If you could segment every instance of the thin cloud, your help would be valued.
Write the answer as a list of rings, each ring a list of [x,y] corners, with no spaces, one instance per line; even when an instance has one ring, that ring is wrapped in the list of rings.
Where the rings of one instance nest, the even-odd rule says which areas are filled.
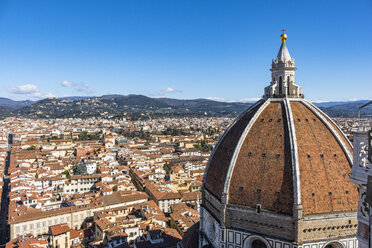
[[[64,87],[72,87],[74,84],[73,83],[66,80],[64,81],[60,84]]]
[[[169,87],[165,88],[167,89],[161,90],[157,93],[157,95],[162,96],[167,95],[165,94],[176,93],[181,93],[182,91],[174,89],[174,88]]]
[[[16,94],[32,94],[38,92],[40,92],[39,91],[36,85],[30,84],[27,84],[18,86],[15,87],[10,89],[10,92]]]
[[[67,88],[73,88],[75,91],[89,95],[88,94],[94,93],[94,91],[90,88],[89,84],[85,83],[76,83],[65,80],[62,83],[61,81],[61,86]]]
[[[42,99],[46,98],[55,97],[55,95],[51,93],[46,93],[40,92],[37,86],[32,84],[27,84],[23,85],[20,85],[9,89],[10,92],[14,94],[20,94],[25,95],[30,98],[37,99]]]
[[[325,100],[319,99],[321,100],[309,100],[313,103],[321,103],[336,102],[350,102],[363,100],[365,99],[351,98],[343,98],[341,99],[329,100]]]
[[[94,92],[94,91],[90,89],[89,85],[86,83],[82,84],[79,85],[79,86],[75,88],[76,91],[86,94],[90,94]]]
[[[226,102],[227,100],[223,98],[217,97],[208,97],[205,99],[216,101],[222,102]]]
[[[241,99],[237,101],[239,102],[255,102],[260,100],[262,98],[244,98],[246,99]]]
[[[176,92],[178,91],[170,87],[169,87],[165,89],[165,92],[168,93]]]
[[[49,93],[36,92],[31,95],[30,96],[34,98],[41,99],[50,98],[54,98],[57,96],[53,95],[55,94]]]
[[[255,102],[259,100],[261,99],[259,98],[253,98],[237,99],[229,99],[217,97],[207,97],[206,99],[215,101],[224,102]]]

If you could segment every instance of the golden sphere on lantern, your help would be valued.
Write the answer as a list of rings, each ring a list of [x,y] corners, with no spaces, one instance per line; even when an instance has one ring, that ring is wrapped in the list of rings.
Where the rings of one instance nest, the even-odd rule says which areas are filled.
[[[282,42],[285,42],[286,38],[287,40],[287,36],[284,32],[283,34],[281,34],[280,38]]]

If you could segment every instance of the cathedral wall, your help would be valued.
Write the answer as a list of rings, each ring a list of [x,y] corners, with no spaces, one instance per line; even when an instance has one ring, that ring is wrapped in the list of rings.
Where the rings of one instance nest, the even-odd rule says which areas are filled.
[[[226,212],[226,227],[236,229],[247,230],[269,236],[274,237],[280,237],[281,239],[294,240],[295,230],[294,223],[291,216],[281,215],[277,214],[273,214],[265,211],[261,211],[257,213],[256,209],[246,207],[234,206],[228,205]]]
[[[372,219],[372,212],[370,211],[370,207],[366,200],[367,193],[366,190],[367,190],[365,185],[359,187],[360,198],[358,204],[358,212],[357,216],[359,228],[358,229],[357,237],[359,241],[359,247],[361,248],[368,247],[369,242],[369,238],[371,230],[370,219]]]
[[[207,244],[211,244],[217,248],[250,248],[251,241],[258,238],[267,242],[269,248],[322,248],[329,243],[333,242],[338,244],[345,248],[358,248],[358,242],[355,236],[357,223],[355,212],[336,213],[317,215],[309,215],[300,220],[298,224],[299,243],[296,244],[294,235],[295,231],[294,222],[290,216],[281,216],[271,213],[262,211],[257,214],[255,209],[243,208],[235,206],[227,206],[226,213],[225,225],[219,222],[211,211],[203,206],[201,209],[200,242],[201,247]]]
[[[211,214],[218,220],[223,220],[223,209],[222,205],[217,198],[216,198],[206,190],[204,188],[202,192],[203,194],[203,196],[202,203],[205,208],[208,209]]]
[[[200,236],[199,238],[200,246],[201,247],[208,244],[213,246],[214,247],[220,247],[219,243],[222,240],[221,235],[221,228],[219,223],[207,209],[203,207],[202,206],[200,210],[201,215],[199,232]]]
[[[300,241],[305,242],[313,240],[318,240],[335,238],[344,237],[355,237],[357,230],[357,221],[355,212],[345,212],[343,213],[337,213],[325,214],[319,215],[307,216],[299,222],[298,226],[299,228],[298,232]]]
[[[269,237],[265,237],[261,235],[262,234],[257,235],[253,233],[245,232],[238,230],[231,229],[221,230],[221,232],[225,235],[219,240],[219,244],[218,248],[251,248],[251,244],[252,240],[258,239],[262,240],[266,243],[268,248],[324,248],[328,244],[332,243],[340,245],[345,248],[358,248],[358,240],[354,237],[342,238],[335,240],[329,239],[316,242],[311,242],[305,243],[301,245],[296,245],[289,241],[277,239]]]
[[[359,243],[359,248],[369,248],[369,243],[372,243],[371,235],[372,225],[370,221],[372,218],[372,211],[370,210],[370,206],[367,202],[367,192],[368,176],[372,175],[372,164],[368,162],[368,135],[365,130],[361,129],[354,132],[354,151],[352,173],[351,171],[350,181],[357,185],[359,189],[358,216],[357,214],[358,222],[358,231],[357,236]]]
[[[213,245],[216,248],[251,248],[252,241],[258,239],[264,242],[267,246],[267,248],[323,248],[327,245],[331,243],[339,245],[344,248],[358,248],[358,242],[355,237],[341,238],[332,240],[332,239],[323,240],[315,242],[308,242],[301,245],[297,245],[287,240],[278,239],[270,237],[266,237],[261,234],[257,234],[234,229],[225,229],[219,226],[216,230],[218,234]],[[207,244],[206,241],[203,245]]]

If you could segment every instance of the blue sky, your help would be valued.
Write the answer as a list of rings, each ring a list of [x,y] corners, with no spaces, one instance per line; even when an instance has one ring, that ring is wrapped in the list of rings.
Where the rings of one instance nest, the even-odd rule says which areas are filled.
[[[269,84],[271,60],[275,58],[280,45],[280,30],[285,26],[288,36],[287,45],[298,69],[296,73],[297,84],[301,85],[306,98],[313,101],[328,100],[371,99],[372,91],[372,1],[368,0],[346,1],[342,0],[282,1],[259,1],[179,0],[65,1],[12,1],[0,0],[0,96],[15,99],[38,99],[48,96],[95,95],[112,94],[142,94],[154,97],[166,97],[187,99],[202,98],[233,100],[251,100],[262,96],[264,87]]]

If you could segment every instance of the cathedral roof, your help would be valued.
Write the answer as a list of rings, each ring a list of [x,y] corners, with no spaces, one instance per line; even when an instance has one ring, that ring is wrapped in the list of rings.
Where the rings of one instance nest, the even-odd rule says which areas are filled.
[[[330,118],[306,100],[270,99],[260,101],[241,116],[235,122],[226,132],[217,145],[209,163],[204,180],[204,188],[213,194],[217,199],[221,200],[223,195],[226,195],[226,204],[245,206],[255,208],[257,204],[261,204],[262,209],[292,215],[294,205],[302,205],[303,214],[313,214],[355,210],[358,197],[357,188],[347,179],[351,166],[352,147],[340,129],[334,124]]]
[[[299,208],[303,215],[350,211],[357,210],[358,192],[356,188],[349,180],[349,174],[352,164],[352,147],[349,141],[340,129],[326,114],[304,99],[300,90],[295,91],[297,86],[294,80],[294,71],[288,67],[283,67],[272,71],[273,75],[285,75],[289,71],[292,76],[285,84],[279,84],[273,80],[270,86],[266,88],[264,99],[260,100],[236,119],[219,140],[210,158],[204,177],[203,188],[223,205],[257,208],[257,206],[264,210],[292,216],[296,216]],[[283,32],[281,37],[282,43],[276,60],[291,60],[285,41],[287,37]],[[290,87],[280,92],[277,87]]]

